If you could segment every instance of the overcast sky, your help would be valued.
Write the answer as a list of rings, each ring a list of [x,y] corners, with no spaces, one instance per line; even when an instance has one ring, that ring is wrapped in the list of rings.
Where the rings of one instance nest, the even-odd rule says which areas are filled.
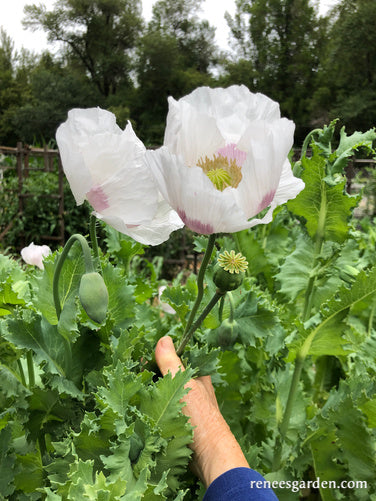
[[[56,0],[0,0],[0,24],[15,43],[16,50],[23,46],[28,49],[38,53],[47,48],[53,52],[53,47],[47,43],[46,37],[43,31],[32,32],[29,30],[24,30],[20,21],[24,18],[23,9],[24,5],[36,3],[36,4],[43,3],[51,10]],[[203,7],[202,17],[206,19],[213,25],[217,27],[216,34],[216,42],[222,48],[227,48],[228,28],[223,14],[227,11],[232,15],[235,13],[235,0],[205,0]],[[152,5],[156,0],[142,0],[143,6],[143,17],[147,20],[151,18]],[[324,12],[339,0],[320,0],[320,12]]]

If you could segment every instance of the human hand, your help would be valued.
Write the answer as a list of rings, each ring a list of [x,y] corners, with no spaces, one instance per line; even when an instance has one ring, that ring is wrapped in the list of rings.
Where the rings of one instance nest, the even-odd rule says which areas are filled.
[[[182,400],[187,404],[183,408],[184,414],[188,416],[191,424],[194,428],[194,438],[191,447],[194,452],[192,466],[193,470],[200,478],[207,487],[219,476],[229,470],[238,467],[249,467],[249,466],[239,445],[226,422],[220,412],[210,376],[204,376],[189,380],[186,387],[191,389]],[[163,376],[169,372],[174,376],[179,369],[184,370],[184,366],[176,353],[172,340],[168,335],[158,341],[155,351],[155,359]]]

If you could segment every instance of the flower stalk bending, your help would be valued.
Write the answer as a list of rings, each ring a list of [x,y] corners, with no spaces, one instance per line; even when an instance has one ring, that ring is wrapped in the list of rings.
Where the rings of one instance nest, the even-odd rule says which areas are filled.
[[[53,295],[57,317],[59,321],[61,310],[58,285],[61,272],[64,262],[72,245],[77,241],[80,243],[83,253],[85,264],[85,273],[81,278],[79,293],[80,301],[84,309],[90,318],[99,324],[105,319],[108,305],[108,292],[102,276],[95,271],[90,248],[85,238],[79,234],[74,234],[68,240],[57,263],[53,279]]]

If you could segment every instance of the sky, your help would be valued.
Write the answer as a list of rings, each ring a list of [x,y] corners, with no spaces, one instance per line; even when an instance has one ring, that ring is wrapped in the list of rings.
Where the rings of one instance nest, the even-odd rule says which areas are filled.
[[[24,17],[23,10],[24,5],[29,4],[36,4],[43,3],[50,11],[53,7],[55,0],[0,0],[0,27],[1,25],[14,42],[17,51],[23,47],[40,54],[44,49],[49,49],[52,53],[57,48],[47,43],[46,34],[42,31],[31,32],[33,31],[23,29],[21,22]],[[227,42],[229,31],[223,14],[227,11],[232,15],[235,13],[235,0],[205,0],[203,7],[202,18],[207,19],[211,25],[216,26],[216,43],[223,49],[229,48]],[[147,20],[151,19],[152,5],[156,0],[142,0],[143,6],[143,17]],[[339,0],[319,0],[320,4],[320,13],[324,13]]]

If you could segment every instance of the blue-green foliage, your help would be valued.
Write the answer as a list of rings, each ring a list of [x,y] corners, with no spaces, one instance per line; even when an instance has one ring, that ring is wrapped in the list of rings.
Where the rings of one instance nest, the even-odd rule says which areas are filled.
[[[161,259],[146,260],[142,246],[108,228],[100,257],[102,273],[109,295],[108,313],[101,325],[91,321],[80,304],[77,293],[84,266],[78,247],[73,247],[64,265],[58,286],[63,314],[57,319],[53,297],[53,276],[60,250],[45,259],[43,271],[26,268],[14,259],[0,255],[0,499],[46,499],[50,501],[81,499],[135,501],[198,499],[204,489],[188,471],[192,430],[181,410],[186,384],[193,375],[212,374],[220,409],[240,443],[251,466],[264,474],[268,480],[304,480],[367,481],[367,489],[321,489],[316,500],[375,499],[376,393],[376,350],[375,313],[376,304],[375,233],[372,221],[357,221],[351,214],[360,197],[346,194],[344,172],[349,156],[359,149],[373,155],[374,131],[348,136],[342,130],[337,149],[333,149],[334,123],[311,136],[311,155],[304,154],[294,167],[307,185],[303,192],[275,213],[273,223],[217,239],[219,248],[243,252],[249,263],[248,273],[241,287],[232,293],[236,334],[227,344],[218,335],[222,321],[230,318],[231,308],[228,299],[209,313],[182,357],[188,370],[160,379],[154,372],[154,349],[158,338],[168,333],[179,342],[197,293],[196,276],[185,271],[169,284],[160,279]],[[281,430],[295,366],[302,363],[302,371],[294,396],[286,433],[281,441]],[[215,291],[209,266],[200,313]],[[282,501],[299,499],[299,493],[281,489],[277,494]],[[205,247],[205,237],[195,239],[196,250]],[[159,286],[168,285],[159,299]],[[176,311],[163,311],[166,302]]]

